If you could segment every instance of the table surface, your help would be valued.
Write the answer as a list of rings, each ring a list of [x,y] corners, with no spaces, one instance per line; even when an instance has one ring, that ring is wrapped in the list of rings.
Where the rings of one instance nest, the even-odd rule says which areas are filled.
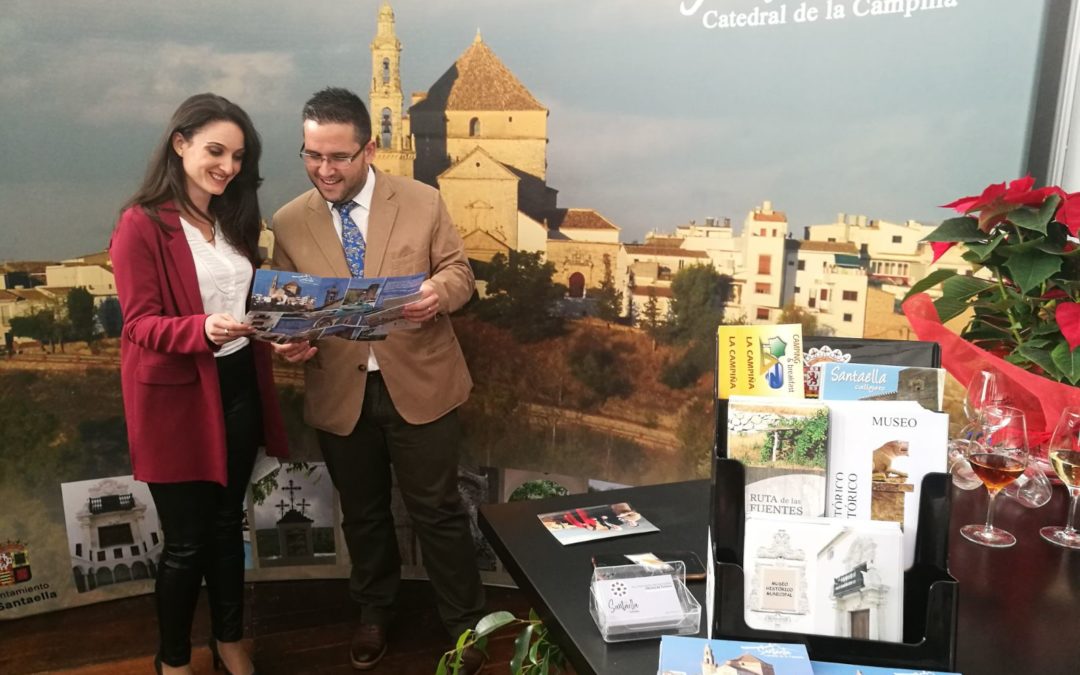
[[[588,610],[588,585],[592,570],[591,556],[603,553],[633,553],[652,550],[693,550],[706,561],[706,535],[709,512],[709,481],[690,481],[480,507],[480,526],[508,570],[579,673],[656,674],[658,659],[658,639],[605,644]],[[1058,485],[1051,503],[1039,509],[1027,509],[1011,499],[999,498],[994,523],[1015,533],[1020,542],[1011,549],[991,549],[969,543],[958,534],[959,526],[984,520],[987,496],[984,489],[969,492],[954,490],[950,536],[950,571],[959,582],[960,604],[956,671],[969,675],[1074,673],[1080,670],[1080,551],[1070,551],[1044,542],[1037,533],[1040,526],[1065,522],[1068,502],[1064,489]],[[543,528],[536,516],[541,513],[627,501],[661,531],[563,546]],[[687,585],[700,602],[704,600],[705,582],[691,582]],[[706,612],[703,605],[700,637],[706,633]]]

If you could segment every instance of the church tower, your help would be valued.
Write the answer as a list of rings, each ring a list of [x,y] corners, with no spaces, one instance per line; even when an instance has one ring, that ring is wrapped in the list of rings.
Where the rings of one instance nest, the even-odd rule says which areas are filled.
[[[401,44],[396,35],[394,13],[388,1],[384,0],[379,10],[376,34],[370,46],[372,57],[372,75],[369,96],[369,105],[372,122],[372,131],[377,147],[374,163],[380,170],[393,175],[412,177],[415,154],[409,121],[403,114],[403,97],[400,78],[400,64]]]

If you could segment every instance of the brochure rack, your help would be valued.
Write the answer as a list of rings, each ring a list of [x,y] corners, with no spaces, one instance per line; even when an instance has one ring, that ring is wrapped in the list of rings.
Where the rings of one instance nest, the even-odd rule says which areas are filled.
[[[744,504],[744,468],[741,462],[726,457],[727,400],[717,400],[717,427],[711,500],[711,536],[714,565],[714,590],[711,635],[720,638],[803,643],[814,660],[931,670],[955,671],[958,606],[958,583],[947,571],[950,482],[948,474],[934,473],[925,476],[922,485],[914,564],[905,574],[904,621],[904,641],[900,643],[758,630],[748,627],[744,620],[744,576],[742,567],[745,517]]]

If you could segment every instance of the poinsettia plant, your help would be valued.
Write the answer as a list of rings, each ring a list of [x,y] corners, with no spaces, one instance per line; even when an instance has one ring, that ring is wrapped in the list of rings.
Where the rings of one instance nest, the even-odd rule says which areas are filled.
[[[980,195],[961,198],[943,207],[953,209],[963,215],[945,220],[923,240],[931,243],[935,262],[950,248],[960,243],[965,247],[962,256],[975,270],[986,269],[990,274],[969,275],[950,269],[937,269],[912,287],[907,297],[940,285],[941,297],[933,301],[941,322],[974,310],[960,337],[1016,365],[1059,382],[1078,384],[1080,378],[1080,311],[1080,250],[1077,237],[1080,230],[1080,193],[1068,193],[1056,186],[1035,189],[1031,176],[987,187]]]

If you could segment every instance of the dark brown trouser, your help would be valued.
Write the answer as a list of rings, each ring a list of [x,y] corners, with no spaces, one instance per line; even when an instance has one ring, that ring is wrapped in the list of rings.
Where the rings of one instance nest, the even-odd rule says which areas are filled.
[[[350,436],[339,436],[321,431],[318,435],[321,449],[334,484],[339,491],[343,517],[342,528],[352,562],[350,594],[360,605],[362,622],[384,625],[399,588],[401,562],[391,509],[392,468],[421,547],[424,565],[437,596],[439,615],[454,638],[484,615],[484,594],[477,567],[469,518],[458,493],[457,474],[462,432],[456,410],[428,424],[411,425],[399,415],[379,374],[374,371],[368,375],[361,417]]]

